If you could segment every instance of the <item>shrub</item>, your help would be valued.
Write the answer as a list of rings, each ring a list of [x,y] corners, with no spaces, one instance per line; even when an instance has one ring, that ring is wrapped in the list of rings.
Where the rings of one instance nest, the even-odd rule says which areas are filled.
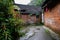
[[[16,40],[20,35],[20,31],[19,33],[20,30],[21,25],[22,27],[21,23],[21,20],[17,18],[16,18],[15,14],[17,13],[14,13],[13,1],[15,0],[0,0],[0,40]]]

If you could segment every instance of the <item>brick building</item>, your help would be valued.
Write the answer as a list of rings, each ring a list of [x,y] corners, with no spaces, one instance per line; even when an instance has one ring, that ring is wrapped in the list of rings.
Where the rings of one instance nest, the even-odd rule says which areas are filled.
[[[41,7],[37,6],[26,5],[16,4],[14,5],[16,5],[20,8],[19,12],[20,10],[20,18],[26,23],[40,23],[42,20],[42,14],[41,9],[42,11]],[[16,9],[15,8],[15,10],[16,10]]]
[[[44,10],[44,24],[51,29],[57,33],[60,34],[60,0],[46,0],[43,4],[42,6]]]

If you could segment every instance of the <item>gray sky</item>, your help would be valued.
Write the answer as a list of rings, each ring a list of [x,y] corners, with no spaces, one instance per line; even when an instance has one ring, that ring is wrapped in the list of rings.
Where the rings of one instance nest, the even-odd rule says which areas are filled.
[[[15,3],[19,4],[23,4],[26,5],[32,1],[30,0],[15,0]]]

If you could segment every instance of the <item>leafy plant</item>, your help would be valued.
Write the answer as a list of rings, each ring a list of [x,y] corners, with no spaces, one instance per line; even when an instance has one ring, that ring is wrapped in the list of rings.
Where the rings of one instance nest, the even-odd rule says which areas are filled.
[[[22,27],[22,26],[21,23],[22,25],[21,19],[18,19],[16,15],[18,15],[14,12],[14,8],[13,1],[15,0],[0,0],[0,40],[15,40],[20,36],[20,32],[18,31],[20,31],[20,27]]]
[[[46,0],[32,0],[30,4],[29,2],[29,5],[39,6],[43,5],[41,4]]]

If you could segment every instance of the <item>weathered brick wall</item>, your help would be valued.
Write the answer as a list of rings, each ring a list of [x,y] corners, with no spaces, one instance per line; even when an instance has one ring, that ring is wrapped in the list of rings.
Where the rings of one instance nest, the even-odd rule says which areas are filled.
[[[21,19],[25,22],[27,22],[31,21],[31,22],[35,23],[39,22],[37,23],[41,22],[42,19],[40,14],[39,18],[36,18],[36,15],[31,16],[29,15],[21,15]]]
[[[41,24],[42,20],[42,12],[39,16],[38,22],[39,21]]]
[[[21,19],[26,23],[28,19],[29,16],[27,15],[21,15]]]
[[[42,15],[39,15],[39,18],[36,17],[36,15],[29,16],[31,15],[27,14],[29,15],[25,14],[24,15],[22,14],[21,13],[20,17],[25,23],[28,22],[28,23],[32,22],[33,23],[37,23],[38,21],[38,23],[42,21],[42,17],[41,19]]]
[[[60,35],[60,5],[58,5],[50,11],[49,10],[46,12],[44,12],[44,22],[46,26],[50,28],[57,33],[59,33]]]
[[[32,20],[35,24],[36,22],[36,15],[34,15],[29,18],[31,18],[31,22]]]

